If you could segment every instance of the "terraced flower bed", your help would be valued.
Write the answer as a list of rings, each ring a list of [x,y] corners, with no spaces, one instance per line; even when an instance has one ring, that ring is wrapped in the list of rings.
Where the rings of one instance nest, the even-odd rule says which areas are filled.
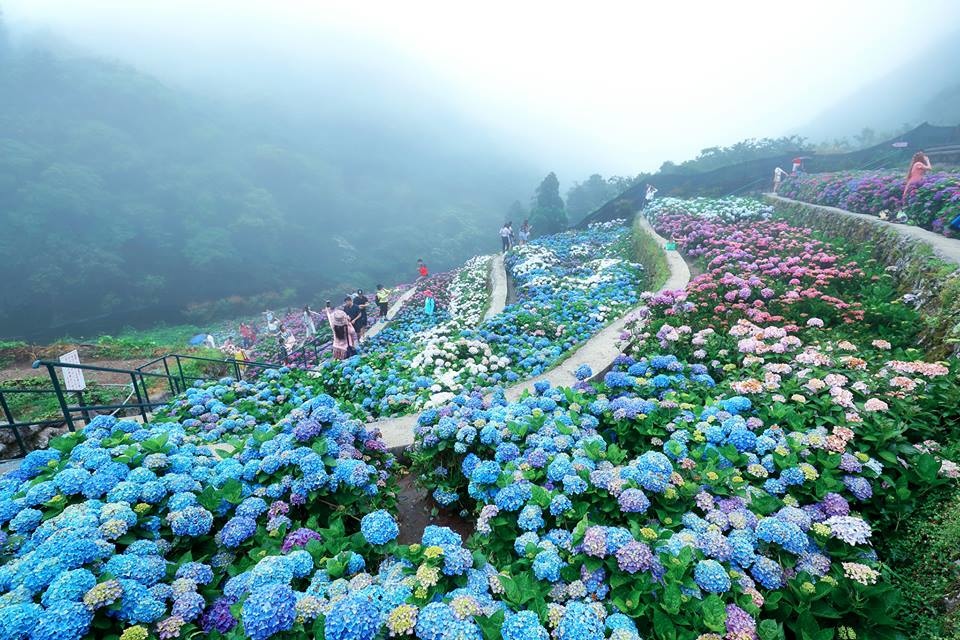
[[[377,338],[365,344],[357,356],[342,362],[327,362],[315,375],[321,389],[353,404],[352,411],[359,416],[395,416],[449,401],[456,393],[507,385],[548,370],[578,345],[637,303],[645,282],[642,266],[632,262],[628,231],[621,221],[543,238],[511,251],[507,259],[509,273],[516,283],[518,301],[488,321],[480,322],[488,301],[486,290],[487,261],[472,261],[441,287],[430,285],[438,306],[432,317],[425,314],[417,296]]]
[[[426,526],[418,544],[398,545],[397,480],[402,471],[374,429],[349,415],[305,371],[266,371],[256,383],[221,380],[191,388],[146,425],[100,417],[83,432],[59,438],[0,481],[0,638],[148,640],[176,638],[374,640],[389,638],[503,640],[882,638],[898,634],[897,591],[885,558],[874,550],[926,496],[955,483],[960,389],[957,363],[927,362],[910,341],[922,318],[889,293],[885,270],[768,216],[770,211],[751,201],[664,200],[648,211],[658,232],[673,239],[703,271],[684,292],[633,293],[640,272],[620,253],[625,231],[614,227],[547,239],[510,257],[521,300],[506,312],[516,318],[542,306],[545,326],[510,330],[499,320],[463,331],[511,359],[507,371],[531,372],[547,365],[615,313],[644,301],[622,336],[623,354],[599,383],[587,383],[594,372],[580,366],[575,388],[554,389],[543,383],[513,403],[498,388],[486,402],[483,385],[456,391],[419,415],[411,470],[439,503],[475,519],[475,533],[467,540],[445,527]],[[481,304],[469,302],[480,284],[478,270],[437,289],[439,310],[431,320],[411,312],[375,339],[356,362],[389,345],[389,332],[412,343],[447,323],[476,322]]]
[[[664,200],[648,211],[658,232],[677,241],[705,270],[685,291],[651,296],[623,337],[625,353],[600,385],[580,384],[577,389],[539,389],[515,404],[497,396],[490,407],[471,397],[421,415],[413,457],[418,474],[439,502],[478,513],[474,544],[503,572],[524,577],[529,606],[542,612],[543,637],[604,637],[604,621],[624,613],[655,637],[889,637],[894,635],[897,594],[871,543],[912,510],[923,496],[954,481],[959,389],[956,364],[928,362],[911,345],[909,314],[896,300],[873,300],[870,288],[882,289],[888,276],[875,266],[870,271],[801,230],[768,218],[769,210],[751,202]],[[581,636],[567,635],[569,616],[577,616]],[[905,322],[881,323],[882,313]]]
[[[942,233],[950,234],[947,224],[960,214],[960,173],[953,171],[937,171],[929,173],[915,188],[908,192],[906,200],[902,200],[905,183],[904,172],[881,170],[810,174],[786,179],[778,191],[778,195],[815,204],[830,206],[893,220],[902,209],[910,223]]]

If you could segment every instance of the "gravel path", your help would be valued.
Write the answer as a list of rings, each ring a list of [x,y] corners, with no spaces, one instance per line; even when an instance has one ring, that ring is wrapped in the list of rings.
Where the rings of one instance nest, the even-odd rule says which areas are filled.
[[[892,229],[900,234],[929,244],[937,256],[945,260],[960,264],[960,240],[951,238],[911,225],[892,223],[870,215],[857,213],[833,207],[813,204],[768,193],[764,197],[773,202],[779,202],[789,204],[798,204],[813,208],[836,215],[840,215],[854,218],[860,221],[865,221]]]
[[[620,352],[617,346],[619,337],[629,316],[639,307],[635,307],[587,341],[562,363],[543,375],[519,383],[507,389],[506,394],[508,399],[515,400],[539,381],[548,381],[553,386],[573,386],[577,381],[574,372],[580,365],[587,364],[595,374],[594,379],[601,377],[609,369]],[[381,429],[386,446],[392,449],[406,447],[413,443],[413,431],[418,415],[414,414],[405,416],[377,421],[370,424]],[[690,269],[677,251],[667,251],[666,255],[670,273],[661,290],[673,290],[685,288],[690,279]],[[645,219],[638,219],[637,225],[656,239],[662,249],[668,241],[657,234]]]

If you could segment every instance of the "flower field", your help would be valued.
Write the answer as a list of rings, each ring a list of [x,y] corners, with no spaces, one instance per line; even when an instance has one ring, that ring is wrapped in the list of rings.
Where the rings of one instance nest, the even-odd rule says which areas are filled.
[[[902,202],[905,180],[903,172],[883,170],[879,171],[857,171],[811,174],[786,179],[778,191],[778,195],[815,204],[836,207],[855,212],[878,216],[882,214],[890,220],[902,209],[912,224],[943,233],[951,233],[945,226],[960,213],[960,173],[939,171],[928,174],[919,185],[908,194],[906,201]]]
[[[668,638],[893,637],[897,596],[884,564],[871,545],[887,525],[910,513],[922,496],[957,477],[956,445],[941,446],[934,439],[955,443],[959,390],[956,365],[924,361],[910,345],[909,323],[871,324],[870,317],[885,311],[865,290],[884,287],[884,273],[873,273],[801,230],[769,218],[769,210],[749,201],[660,200],[648,211],[655,227],[705,268],[685,291],[651,295],[623,337],[625,353],[599,386],[582,383],[575,389],[539,389],[515,404],[498,397],[488,408],[475,396],[421,415],[413,457],[419,477],[433,489],[436,501],[477,513],[476,546],[501,570],[525,582],[524,605],[539,612],[543,628],[529,637],[603,638],[605,621],[626,613],[646,635]],[[905,313],[888,297],[885,310],[895,317]]]
[[[955,482],[960,389],[957,363],[929,362],[913,347],[920,314],[899,302],[882,265],[784,222],[753,200],[661,199],[646,210],[657,232],[673,240],[700,272],[684,291],[641,293],[642,270],[629,260],[629,233],[620,224],[544,238],[507,255],[518,301],[485,323],[487,257],[421,283],[413,301],[356,356],[313,373],[284,369],[265,372],[255,383],[225,379],[195,386],[145,424],[100,416],[82,432],[58,438],[0,479],[0,640],[138,640],[174,638],[376,640],[388,638],[503,640],[899,638],[895,576],[876,548],[925,497]],[[439,505],[467,514],[476,531],[468,540],[447,528],[427,526],[418,545],[398,545],[398,480],[403,471],[372,426],[358,419],[419,409],[410,469]],[[609,321],[642,302],[621,337],[622,354],[598,383],[585,365],[570,390],[539,383],[516,402],[505,400],[505,383],[544,371]],[[438,301],[432,317],[421,311],[427,289]]]
[[[621,221],[602,224],[581,232],[571,232],[542,238],[509,252],[506,265],[517,287],[517,302],[486,322],[481,319],[489,302],[486,286],[489,258],[472,260],[455,273],[420,284],[421,291],[376,338],[363,344],[358,355],[343,362],[327,361],[313,376],[323,391],[352,403],[352,412],[359,416],[391,416],[445,403],[461,392],[509,384],[543,373],[578,345],[638,302],[644,283],[641,266],[630,261],[629,233]],[[422,291],[429,288],[436,298],[436,312],[430,317],[422,311]]]

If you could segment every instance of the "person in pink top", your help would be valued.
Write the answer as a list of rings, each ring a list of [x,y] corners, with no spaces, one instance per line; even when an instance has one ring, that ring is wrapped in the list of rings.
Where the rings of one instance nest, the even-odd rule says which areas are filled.
[[[923,179],[926,173],[932,169],[930,161],[923,151],[920,150],[913,155],[911,163],[902,197],[904,207],[909,193],[915,189]]]

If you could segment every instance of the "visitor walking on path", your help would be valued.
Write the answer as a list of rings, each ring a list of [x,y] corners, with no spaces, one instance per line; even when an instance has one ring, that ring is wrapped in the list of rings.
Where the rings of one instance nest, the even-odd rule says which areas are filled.
[[[387,319],[388,308],[391,291],[387,289],[381,284],[377,284],[375,296],[377,305],[379,310],[379,316],[382,321],[386,321]]]
[[[644,206],[649,205],[654,198],[658,190],[651,184],[647,184],[646,189],[644,196]]]
[[[499,232],[502,244],[502,250],[505,254],[511,247],[511,234],[510,223],[505,223],[501,228]]]
[[[287,348],[283,333],[281,332],[277,334],[277,343],[279,364],[286,365],[289,357],[289,352]]]
[[[296,345],[296,338],[291,331],[290,331],[281,323],[279,326],[278,336],[279,340],[283,343],[288,353],[294,349]]]
[[[348,295],[344,299],[343,311],[349,319],[352,327],[359,337],[359,333],[357,330],[358,320],[360,316],[360,310],[353,302],[354,298]]]
[[[929,159],[923,151],[919,150],[914,155],[908,172],[905,186],[902,197],[902,206],[906,206],[906,201],[908,197],[919,185],[922,181],[926,173],[932,169],[932,167]]]
[[[357,333],[354,328],[350,316],[343,310],[339,309],[331,310],[328,305],[328,320],[330,324],[333,337],[332,344],[332,357],[336,360],[343,360],[353,355],[358,339]]]
[[[788,175],[786,171],[779,167],[776,167],[774,171],[773,192],[777,193],[781,183],[782,179]]]
[[[317,332],[315,323],[313,319],[314,311],[313,313],[307,304],[303,310],[303,322],[305,330],[305,339],[307,340],[316,335]]]
[[[519,245],[525,245],[529,241],[532,229],[532,228],[529,224],[528,220],[524,220],[524,222],[520,229],[519,234]]]
[[[419,258],[417,262],[418,268],[418,280],[422,280],[428,277],[428,270],[422,258]]]
[[[244,349],[252,347],[256,340],[256,335],[253,329],[245,323],[241,323],[239,327],[239,333],[241,337],[241,344]]]
[[[433,315],[435,308],[435,300],[431,291],[427,290],[424,293],[425,297],[424,306],[424,311],[426,315],[431,316]]]
[[[354,306],[358,308],[359,312],[359,316],[355,325],[358,336],[362,337],[368,325],[368,309],[369,301],[368,297],[364,294],[362,289],[358,289],[353,301]]]

